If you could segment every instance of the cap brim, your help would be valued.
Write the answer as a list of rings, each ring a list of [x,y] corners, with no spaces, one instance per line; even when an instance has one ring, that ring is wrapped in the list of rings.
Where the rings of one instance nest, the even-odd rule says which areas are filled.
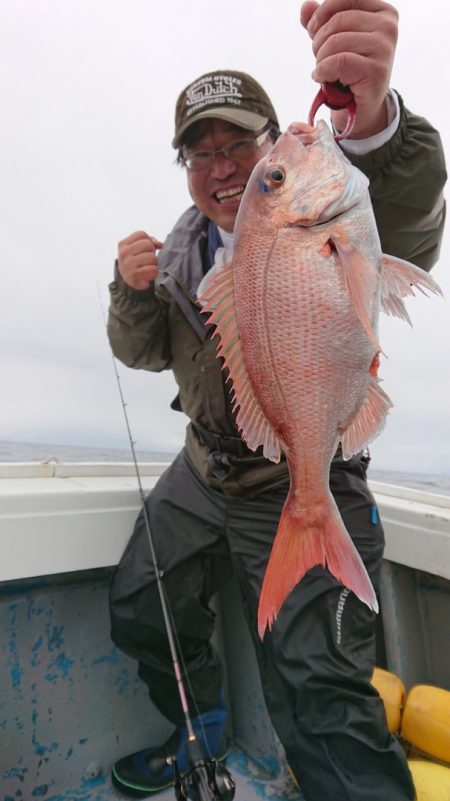
[[[200,119],[211,118],[221,119],[234,124],[245,129],[255,131],[262,129],[267,123],[269,119],[258,114],[247,110],[236,108],[219,107],[217,108],[208,108],[192,116],[180,129],[177,133],[172,142],[173,148],[178,148],[183,135],[188,128]]]

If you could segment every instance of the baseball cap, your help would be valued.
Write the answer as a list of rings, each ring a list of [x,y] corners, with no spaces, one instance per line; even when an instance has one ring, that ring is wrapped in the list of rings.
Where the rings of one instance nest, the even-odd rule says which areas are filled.
[[[180,94],[176,103],[175,118],[175,134],[172,144],[174,148],[178,148],[183,134],[191,125],[201,119],[213,117],[227,121],[246,129],[255,131],[264,127],[270,120],[278,125],[277,115],[268,95],[259,83],[245,72],[229,70],[218,70],[203,75],[187,86]]]

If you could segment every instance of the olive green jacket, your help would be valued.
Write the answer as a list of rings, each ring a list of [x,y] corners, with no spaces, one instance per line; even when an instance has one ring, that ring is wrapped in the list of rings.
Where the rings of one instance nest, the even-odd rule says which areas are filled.
[[[251,494],[288,477],[286,461],[275,464],[248,450],[238,439],[221,365],[216,356],[216,340],[211,340],[211,327],[206,327],[196,299],[196,290],[204,273],[203,258],[207,240],[208,219],[192,206],[184,213],[167,239],[159,256],[160,276],[148,290],[135,291],[122,281],[116,266],[115,279],[110,286],[111,301],[108,324],[108,335],[114,355],[129,367],[154,371],[172,369],[180,392],[171,406],[190,417],[186,438],[187,451],[195,466],[211,485],[228,494]],[[411,261],[429,271],[438,258],[445,217],[443,191],[446,175],[443,151],[439,135],[426,120],[407,111],[401,102],[401,118],[398,130],[388,143],[364,156],[351,157],[351,161],[369,177],[372,200],[383,251]]]

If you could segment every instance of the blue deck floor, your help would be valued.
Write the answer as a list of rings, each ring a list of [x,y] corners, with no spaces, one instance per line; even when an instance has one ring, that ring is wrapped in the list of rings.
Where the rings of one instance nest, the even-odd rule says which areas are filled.
[[[232,748],[228,760],[228,767],[236,783],[235,801],[304,801],[304,797],[294,785],[289,775],[280,774],[273,776],[256,763],[252,761],[241,751]],[[90,780],[86,780],[83,787],[69,790],[62,794],[51,794],[51,789],[43,787],[40,798],[33,793],[34,798],[30,799],[23,796],[0,795],[0,801],[41,801],[74,801],[124,801],[125,797],[112,786],[109,776]],[[152,797],[162,801],[175,801],[175,791],[170,790]]]

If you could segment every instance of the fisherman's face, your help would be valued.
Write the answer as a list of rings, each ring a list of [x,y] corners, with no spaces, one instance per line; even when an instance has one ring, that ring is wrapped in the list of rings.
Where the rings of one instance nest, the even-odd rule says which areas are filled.
[[[224,153],[218,153],[210,166],[200,170],[187,170],[188,188],[193,201],[199,210],[225,231],[232,233],[243,192],[252,171],[259,159],[269,151],[273,144],[269,136],[254,152],[249,159],[237,161],[227,159]],[[254,139],[260,132],[252,132],[218,119],[211,118],[206,129],[198,140],[182,149],[185,157],[195,152],[205,150],[217,150],[235,141],[245,139]]]

